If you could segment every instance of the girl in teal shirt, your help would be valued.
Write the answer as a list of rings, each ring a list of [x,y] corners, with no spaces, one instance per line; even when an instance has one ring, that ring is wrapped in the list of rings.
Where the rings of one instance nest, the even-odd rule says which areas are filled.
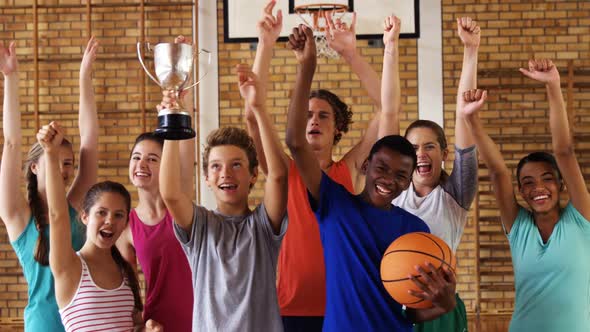
[[[531,153],[519,162],[516,173],[519,193],[530,209],[520,206],[514,195],[511,176],[498,148],[485,132],[477,114],[487,95],[479,91],[467,91],[463,96],[468,103],[463,109],[466,121],[471,130],[482,158],[488,167],[503,226],[507,234],[510,245],[515,277],[515,306],[509,332],[541,331],[548,332],[568,331],[573,332],[590,331],[590,221],[590,196],[576,157],[561,90],[559,72],[550,60],[529,60],[529,69],[519,69],[524,75],[544,84],[546,88],[550,110],[549,117],[554,158],[550,153],[540,152]],[[565,185],[568,189],[570,200],[563,209],[560,205],[560,197]]]
[[[3,119],[4,143],[0,173],[0,216],[6,227],[9,239],[21,264],[28,287],[28,303],[24,311],[25,331],[64,331],[56,304],[54,290],[54,281],[48,264],[49,248],[46,195],[45,190],[45,172],[43,150],[37,142],[31,147],[25,165],[26,197],[21,194],[20,189],[22,185],[19,174],[22,162],[21,147],[22,143],[21,118],[18,94],[18,65],[15,42],[11,42],[7,48],[0,42],[0,68],[5,80],[4,88]],[[78,251],[84,242],[84,233],[78,221],[77,213],[86,192],[97,181],[98,163],[98,122],[91,75],[98,45],[95,39],[91,38],[87,45],[80,67],[80,99],[79,103],[80,159],[79,173],[74,177],[74,156],[71,143],[64,140],[59,153],[61,174],[66,184],[74,179],[68,193],[69,213],[72,232],[72,245]]]

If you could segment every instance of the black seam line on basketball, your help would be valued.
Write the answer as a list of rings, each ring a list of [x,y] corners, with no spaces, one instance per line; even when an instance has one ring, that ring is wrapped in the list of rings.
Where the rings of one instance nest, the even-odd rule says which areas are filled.
[[[438,243],[428,236],[427,236],[424,234],[419,233],[416,235],[419,235],[429,239],[431,241],[439,248],[441,252],[443,257],[441,258],[444,260],[446,260],[446,255],[443,249]]]
[[[405,303],[407,305],[417,304],[422,302],[426,300],[422,299],[419,299],[418,301]]]
[[[417,253],[428,256],[435,259],[439,261],[443,264],[447,266],[454,272],[455,272],[455,270],[450,264],[438,257],[421,251],[415,250],[392,250],[394,251],[387,252],[384,256],[384,257],[392,253],[399,252],[404,252]]]
[[[392,280],[385,280],[381,279],[383,283],[384,282],[396,282],[409,280],[411,279],[407,277],[405,278],[398,279]],[[418,279],[423,278],[421,277],[423,276],[419,275],[414,276]],[[432,272],[428,272],[427,274],[432,274]]]

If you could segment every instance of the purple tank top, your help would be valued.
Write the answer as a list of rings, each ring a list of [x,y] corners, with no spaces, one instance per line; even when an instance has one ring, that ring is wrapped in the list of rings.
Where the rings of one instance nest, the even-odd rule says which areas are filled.
[[[139,218],[134,208],[130,214],[129,222],[136,254],[146,279],[146,297],[144,309],[144,320],[152,319],[163,325],[165,331],[191,331],[192,321],[193,295],[191,271],[186,256],[174,234],[172,218],[168,211],[163,219],[156,225],[150,226],[143,223]]]

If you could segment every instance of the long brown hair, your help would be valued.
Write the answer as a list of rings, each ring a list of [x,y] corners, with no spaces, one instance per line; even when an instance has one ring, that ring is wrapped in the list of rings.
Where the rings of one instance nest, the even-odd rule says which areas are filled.
[[[33,164],[38,164],[40,158],[43,154],[43,148],[39,143],[35,143],[31,147],[28,153],[24,166],[27,194],[27,199],[36,228],[39,234],[37,240],[35,248],[34,258],[39,264],[47,266],[49,265],[49,248],[48,244],[49,240],[45,233],[48,224],[47,217],[47,207],[39,195],[37,175],[33,172],[31,168]],[[65,137],[62,141],[61,146],[72,148],[72,145]]]
[[[86,215],[88,215],[92,207],[104,192],[107,192],[119,194],[123,199],[125,204],[127,217],[126,222],[128,222],[128,217],[131,207],[131,196],[125,187],[119,183],[111,181],[104,181],[96,184],[91,187],[86,194],[82,205],[82,209]],[[117,247],[113,245],[111,248],[111,254],[116,264],[122,270],[133,293],[136,311],[142,311],[143,309],[138,278],[133,268],[122,256]]]

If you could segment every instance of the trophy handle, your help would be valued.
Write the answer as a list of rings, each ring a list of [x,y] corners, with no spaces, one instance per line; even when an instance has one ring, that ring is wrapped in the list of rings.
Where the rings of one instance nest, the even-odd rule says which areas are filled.
[[[199,84],[202,80],[207,74],[211,63],[212,56],[211,52],[205,49],[203,49],[199,50],[195,49],[193,54],[193,58],[198,58],[198,56],[202,53],[206,53],[208,57],[208,62],[203,74],[202,74],[196,82],[189,86],[183,88],[182,91],[189,89]]]
[[[144,64],[142,52],[141,53],[142,43],[138,41],[137,46],[137,53],[139,61],[146,74],[159,86],[161,86],[160,82],[155,78],[147,68],[145,64]],[[149,43],[147,41],[146,44],[146,48],[151,51],[151,47]]]

